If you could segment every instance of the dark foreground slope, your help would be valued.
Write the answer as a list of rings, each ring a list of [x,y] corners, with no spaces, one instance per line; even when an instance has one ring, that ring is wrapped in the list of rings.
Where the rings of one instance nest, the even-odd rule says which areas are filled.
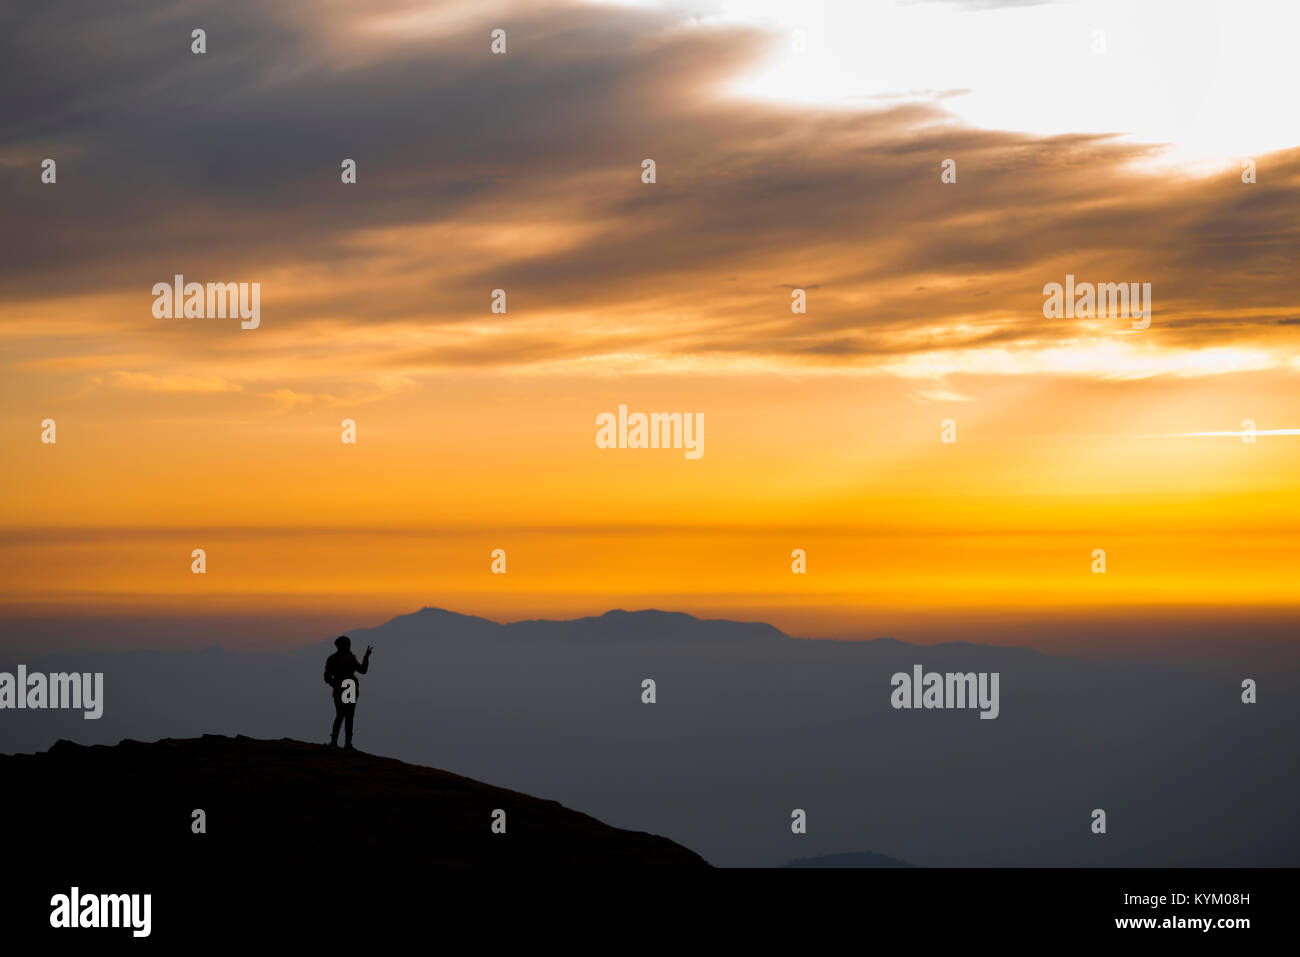
[[[706,868],[701,857],[666,838],[612,827],[558,804],[437,770],[380,757],[294,741],[209,736],[87,747],[61,741],[44,754],[0,756],[7,843],[16,860],[42,861],[65,868],[69,882],[88,867],[101,874],[117,868],[134,876],[291,870],[362,873],[402,868]],[[206,834],[192,833],[195,809],[206,812]],[[495,810],[505,811],[506,833],[491,832]]]

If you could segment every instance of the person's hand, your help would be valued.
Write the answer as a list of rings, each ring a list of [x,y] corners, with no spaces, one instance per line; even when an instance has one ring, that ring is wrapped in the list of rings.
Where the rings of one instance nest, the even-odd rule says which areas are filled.
[[[367,646],[364,656],[368,658],[371,654],[373,650],[371,646]]]

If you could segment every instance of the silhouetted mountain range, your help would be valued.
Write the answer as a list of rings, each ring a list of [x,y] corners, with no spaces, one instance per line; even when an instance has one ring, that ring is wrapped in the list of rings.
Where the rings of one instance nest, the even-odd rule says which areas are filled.
[[[921,866],[1246,866],[1280,863],[1300,845],[1294,797],[1300,790],[1296,674],[1279,670],[1260,675],[1223,665],[1196,667],[1075,660],[1021,648],[955,643],[919,647],[890,639],[856,642],[794,639],[765,624],[706,620],[662,611],[616,612],[579,620],[497,623],[429,607],[372,629],[349,630],[354,649],[375,646],[369,674],[363,678],[355,728],[357,747],[579,807],[614,826],[664,833],[719,866],[770,866],[859,846]],[[33,655],[21,660],[32,670],[104,671],[104,716],[94,722],[68,711],[6,711],[0,721],[0,751],[41,751],[60,737],[93,744],[222,733],[326,742],[334,712],[321,672],[335,634],[287,652],[147,651]],[[975,710],[899,710],[891,707],[891,676],[920,664],[927,670],[1000,673],[1000,715],[983,721]],[[1259,703],[1241,703],[1241,680],[1259,680]],[[1107,834],[1090,832],[1092,810],[1107,811]],[[791,833],[792,810],[806,811],[807,834]],[[655,681],[656,702],[642,703],[644,680]]]
[[[61,863],[72,881],[86,864],[116,862],[120,870],[145,867],[154,879],[185,873],[301,869],[324,875],[344,864],[349,872],[365,873],[394,866],[428,868],[468,867],[707,868],[700,856],[664,837],[614,828],[558,804],[442,771],[368,754],[293,741],[205,735],[201,738],[87,747],[61,741],[40,755],[0,756],[0,780],[5,782],[6,800],[21,811],[21,827],[11,818],[5,844],[22,860]],[[505,833],[492,833],[493,814],[504,810]],[[203,810],[206,833],[193,832],[194,810]]]

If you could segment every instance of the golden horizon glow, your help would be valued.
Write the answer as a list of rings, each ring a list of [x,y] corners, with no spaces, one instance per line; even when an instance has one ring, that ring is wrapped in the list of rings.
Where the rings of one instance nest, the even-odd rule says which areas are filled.
[[[790,98],[838,102],[834,111],[781,102],[765,58],[793,21],[761,31],[745,3],[698,22],[661,10],[560,3],[544,17],[515,6],[510,56],[493,74],[484,39],[496,11],[392,1],[359,11],[302,0],[278,24],[304,46],[302,73],[268,67],[228,94],[248,110],[270,101],[269,137],[289,114],[329,145],[302,155],[292,137],[266,147],[264,180],[215,145],[156,188],[109,162],[101,130],[71,131],[56,186],[35,183],[42,142],[0,149],[0,172],[21,168],[13,206],[35,251],[15,245],[0,289],[6,467],[0,474],[0,603],[6,615],[332,609],[398,613],[433,604],[494,618],[575,615],[646,605],[748,620],[770,611],[792,634],[869,634],[880,625],[962,613],[1098,616],[1142,608],[1187,621],[1205,608],[1300,611],[1300,441],[1300,289],[1294,275],[1300,148],[1259,134],[1258,183],[1242,183],[1236,163],[1213,173],[1150,166],[1153,141],[1095,136],[1081,117],[1072,136],[1035,120],[963,112],[940,97],[846,105],[840,95],[855,83],[917,83],[910,68],[875,62],[866,75],[812,76]],[[262,326],[245,332],[232,320],[153,318],[150,287],[179,273],[188,280],[261,282]],[[1045,319],[1042,287],[1064,278],[1152,283],[1155,315],[1145,331],[1122,319]],[[704,453],[597,449],[595,417],[618,408],[704,414]],[[888,10],[896,22],[1061,23],[1079,10],[943,11],[918,3]],[[429,121],[409,115],[414,78],[457,100]],[[976,45],[950,67],[1001,87]],[[223,133],[229,117],[204,96],[183,100]],[[1118,13],[1110,42],[1124,63],[1126,24],[1149,16]],[[1247,133],[1278,109],[1267,96],[1241,117]],[[338,159],[357,154],[358,184],[338,183]],[[958,157],[958,183],[941,184],[939,163]],[[643,156],[658,159],[658,182],[639,182]],[[191,549],[207,550],[208,574],[190,574]],[[493,548],[507,550],[507,575],[489,573]],[[357,445],[340,442],[341,420],[357,421]],[[539,123],[538,88],[560,103]],[[807,290],[807,314],[790,312],[793,288]],[[496,287],[509,295],[506,315],[488,310]],[[808,574],[790,573],[795,548],[807,551]],[[1091,573],[1093,549],[1107,551],[1107,575]],[[44,419],[57,421],[57,444],[40,443]],[[944,420],[956,421],[956,444],[940,441]],[[209,83],[177,67],[176,83]]]

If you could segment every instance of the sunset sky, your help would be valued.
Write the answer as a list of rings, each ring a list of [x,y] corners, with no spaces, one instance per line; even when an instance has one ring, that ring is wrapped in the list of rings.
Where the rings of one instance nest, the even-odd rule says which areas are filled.
[[[1212,615],[1291,619],[1300,600],[1300,434],[1300,398],[1300,125],[1293,46],[1300,15],[1293,4],[925,2],[725,3],[134,2],[132,13],[57,1],[0,11],[0,205],[4,219],[0,273],[0,615],[14,623],[64,617],[319,616],[322,631],[379,621],[430,604],[505,621],[645,607],[768,621],[797,636],[965,636],[961,622],[1150,615],[1169,623]],[[155,319],[151,288],[179,273],[188,281],[261,283],[261,327],[242,331],[236,319]],[[595,417],[618,410],[704,413],[704,454],[597,448]],[[1150,328],[1122,319],[1044,319],[1044,284],[1082,281],[1151,283]],[[190,574],[191,549],[207,549],[207,575]],[[490,573],[492,549],[507,550],[508,574]],[[207,53],[191,54],[191,29],[206,29]],[[807,314],[791,313],[793,288],[807,290]],[[339,181],[344,158],[357,160],[357,183]],[[791,573],[794,548],[807,551],[807,575]],[[41,183],[44,158],[57,160],[57,183]],[[1092,574],[1092,550],[1106,550],[1107,574]],[[507,314],[490,312],[495,288],[507,291]],[[495,28],[507,31],[507,53],[489,51]],[[41,443],[44,419],[57,421],[57,444]],[[357,422],[356,445],[339,440],[347,418]],[[644,158],[656,160],[656,183],[641,182]]]

